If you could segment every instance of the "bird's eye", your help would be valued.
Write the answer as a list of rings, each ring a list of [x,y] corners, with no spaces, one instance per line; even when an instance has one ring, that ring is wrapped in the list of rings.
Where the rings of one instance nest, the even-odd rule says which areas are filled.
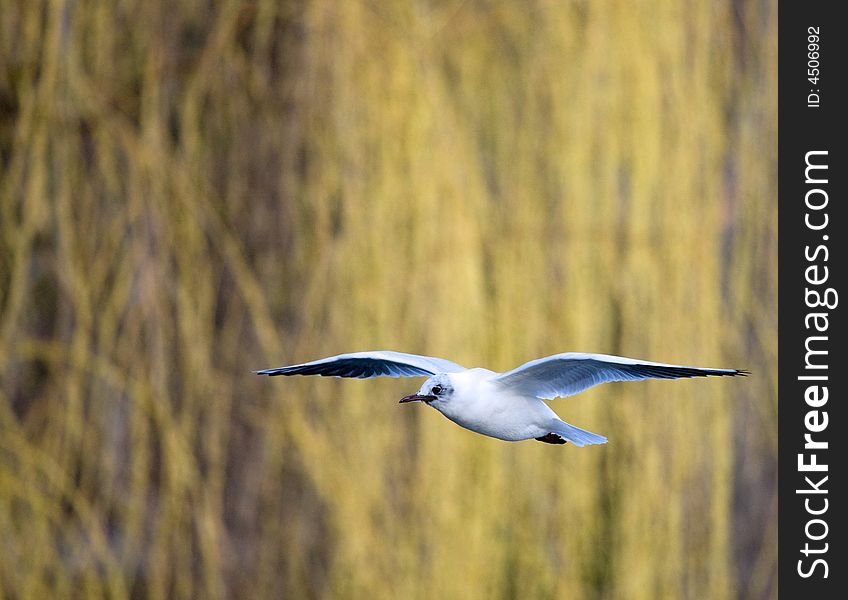
[[[442,386],[438,385],[437,385],[432,388],[431,389],[431,393],[435,395],[439,395],[441,394],[443,390]]]

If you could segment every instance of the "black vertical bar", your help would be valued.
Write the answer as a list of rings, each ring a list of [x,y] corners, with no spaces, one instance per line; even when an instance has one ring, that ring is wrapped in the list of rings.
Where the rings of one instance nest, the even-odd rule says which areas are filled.
[[[779,248],[779,593],[786,598],[844,598],[848,592],[844,520],[845,490],[848,485],[845,456],[848,425],[845,420],[845,379],[848,366],[844,352],[845,336],[839,293],[844,291],[845,238],[848,233],[845,187],[844,113],[848,108],[842,80],[846,79],[846,23],[836,15],[842,3],[780,1],[779,6]]]

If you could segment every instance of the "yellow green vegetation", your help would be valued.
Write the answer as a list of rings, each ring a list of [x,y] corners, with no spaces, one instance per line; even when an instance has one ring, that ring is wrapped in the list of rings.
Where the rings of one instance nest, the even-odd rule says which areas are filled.
[[[2,0],[0,15],[0,597],[275,598],[761,598],[776,595],[776,332],[776,2],[568,1],[270,2]],[[420,380],[266,379],[250,371],[342,352],[382,348],[443,356],[464,364],[505,370],[532,358],[563,351],[605,352],[675,363],[750,369],[748,379],[609,384],[553,406],[567,421],[610,437],[609,445],[585,448],[490,440],[454,426],[426,407],[396,405]]]

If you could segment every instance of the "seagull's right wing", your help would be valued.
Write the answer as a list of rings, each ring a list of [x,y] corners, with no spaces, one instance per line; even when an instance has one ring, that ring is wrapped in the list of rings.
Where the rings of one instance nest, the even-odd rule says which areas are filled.
[[[599,384],[608,382],[641,380],[650,378],[671,379],[707,376],[726,376],[747,375],[747,372],[733,369],[715,369],[683,366],[645,361],[603,354],[565,353],[534,360],[495,377],[494,381],[517,392],[545,399],[571,396]]]
[[[313,375],[343,377],[347,378],[400,377],[430,376],[435,374],[465,371],[465,367],[444,359],[390,351],[368,351],[344,354],[295,365],[257,371],[257,374],[270,376]]]

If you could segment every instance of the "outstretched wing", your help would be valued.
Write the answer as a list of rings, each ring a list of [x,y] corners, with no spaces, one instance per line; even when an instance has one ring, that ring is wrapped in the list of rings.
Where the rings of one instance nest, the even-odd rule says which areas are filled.
[[[641,380],[650,378],[671,379],[707,376],[728,376],[747,375],[747,372],[733,369],[711,369],[658,363],[602,354],[564,353],[530,361],[512,370],[495,377],[494,381],[517,392],[545,399],[571,396],[599,384],[608,382]]]
[[[464,371],[465,367],[444,359],[390,351],[369,351],[344,354],[295,365],[257,371],[256,374],[273,376],[310,375],[331,376],[348,378],[401,377],[429,376],[441,373],[448,373]]]

